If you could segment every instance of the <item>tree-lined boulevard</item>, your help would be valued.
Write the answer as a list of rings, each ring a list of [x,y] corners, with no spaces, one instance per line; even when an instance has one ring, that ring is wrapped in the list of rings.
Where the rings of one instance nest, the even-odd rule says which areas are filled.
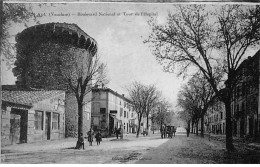
[[[181,128],[177,130],[176,136],[172,138],[161,139],[159,134],[157,131],[154,135],[150,135],[145,137],[141,136],[137,138],[132,134],[126,134],[123,140],[117,140],[114,138],[108,138],[103,140],[100,146],[93,144],[93,146],[86,146],[86,150],[77,150],[73,149],[76,140],[73,138],[64,139],[60,141],[51,141],[39,143],[26,144],[15,147],[10,146],[3,149],[1,157],[2,163],[10,163],[29,164],[39,163],[76,164],[123,164],[171,164],[199,164],[209,163],[213,164],[248,163],[259,163],[260,149],[259,147],[251,147],[238,141],[234,143],[239,152],[228,154],[225,150],[225,144],[223,139],[222,141],[214,140],[208,141],[208,138],[202,138],[193,134],[186,138],[185,130]]]
[[[73,95],[75,106],[71,111],[67,109],[63,102],[64,112],[77,112],[72,116],[76,118],[73,127],[77,130],[75,138],[65,138],[65,131],[60,134],[61,128],[68,128],[66,114],[60,115],[58,107],[55,111],[39,111],[42,115],[28,109],[32,104],[22,104],[8,101],[1,107],[5,109],[4,119],[8,118],[7,109],[14,118],[22,111],[28,115],[19,128],[25,130],[20,132],[24,135],[23,144],[3,146],[1,150],[1,162],[6,163],[128,163],[146,164],[175,163],[179,164],[206,163],[260,163],[260,99],[259,87],[260,69],[260,5],[226,4],[177,4],[170,6],[167,15],[158,13],[144,19],[140,27],[145,27],[144,37],[135,37],[135,27],[116,34],[114,39],[102,44],[112,31],[113,24],[108,27],[108,31],[99,41],[95,39],[84,29],[80,28],[81,21],[72,20],[63,23],[55,22],[42,23],[45,16],[39,17],[35,15],[35,9],[47,9],[51,10],[60,9],[60,5],[67,8],[71,4],[23,4],[3,3],[3,33],[1,41],[2,60],[16,78],[14,85],[17,89],[8,92],[23,91],[27,92],[40,91],[60,90]],[[174,93],[176,102],[169,99],[164,93],[173,92],[174,84],[156,79],[151,82],[136,77],[130,77],[130,73],[146,74],[148,71],[135,71],[135,63],[125,62],[125,57],[137,54],[138,61],[142,55],[142,51],[128,53],[135,48],[121,49],[120,57],[111,57],[115,64],[108,66],[103,61],[105,57],[109,60],[112,53],[117,54],[118,48],[125,46],[124,40],[141,42],[145,52],[149,49],[148,56],[141,65],[153,68],[151,64],[145,62],[149,59],[156,60],[163,72],[168,73],[183,79],[182,86]],[[104,94],[98,92],[91,94],[94,89],[106,89],[110,82],[120,87],[124,87],[125,95],[113,90],[113,96],[105,95],[112,101],[106,101],[107,108],[101,107],[101,101],[105,99]],[[107,133],[100,145],[88,146],[88,142],[95,136],[90,133],[94,128],[94,121],[97,125],[95,134],[100,131]],[[8,135],[1,138],[6,141],[14,130],[7,125],[13,123],[11,116],[4,127]],[[26,143],[29,135],[41,134],[39,142]],[[98,34],[102,33],[104,27],[98,26],[93,22],[89,26]],[[121,74],[117,74],[113,79],[109,77],[112,66],[118,67]],[[18,28],[20,24],[24,29],[15,34],[15,40],[11,34],[12,27]],[[59,140],[50,140],[50,129],[54,130]],[[105,17],[116,18],[116,12],[102,17],[101,24],[106,21]],[[125,17],[138,17],[131,13],[123,12]],[[127,33],[133,32],[132,38],[121,38]],[[177,130],[176,136],[170,137],[174,130]],[[121,80],[125,80],[126,85],[119,85]],[[111,42],[115,45],[115,49],[110,47]],[[7,108],[14,105],[15,110]],[[102,50],[109,48],[106,54]],[[119,133],[120,139],[114,137]],[[170,135],[163,138],[166,132]],[[55,103],[52,98],[49,103]],[[34,123],[28,123],[28,118]],[[158,85],[163,82],[164,87]],[[58,99],[58,106],[62,102]],[[29,126],[34,130],[27,130]],[[85,150],[81,150],[85,143]],[[63,124],[59,125],[62,118]]]

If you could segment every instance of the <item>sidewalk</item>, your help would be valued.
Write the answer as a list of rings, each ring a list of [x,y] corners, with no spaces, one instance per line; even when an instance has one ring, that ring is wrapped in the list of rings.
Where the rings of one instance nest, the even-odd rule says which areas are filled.
[[[58,140],[53,140],[41,141],[32,143],[14,144],[15,145],[2,146],[1,150],[1,154],[12,153],[32,152],[39,151],[47,151],[61,149],[72,148],[76,146],[77,138],[66,138]],[[126,140],[132,140],[136,139],[136,134],[124,134],[123,138],[124,142]],[[106,138],[102,138],[102,141],[115,141],[117,140],[116,137],[110,137]],[[88,142],[86,138],[84,143],[88,145]],[[142,136],[139,137],[142,138]],[[119,139],[118,139],[119,141],[121,140]],[[95,138],[94,141],[95,143]]]
[[[244,143],[243,138],[237,137],[233,137],[233,139],[234,143],[241,144],[247,145],[246,146],[247,148],[256,150],[260,150],[260,143],[245,141]],[[210,140],[217,140],[223,142],[227,141],[226,140],[226,135],[222,135],[210,134]],[[209,136],[209,134],[204,134],[205,138],[208,138]]]

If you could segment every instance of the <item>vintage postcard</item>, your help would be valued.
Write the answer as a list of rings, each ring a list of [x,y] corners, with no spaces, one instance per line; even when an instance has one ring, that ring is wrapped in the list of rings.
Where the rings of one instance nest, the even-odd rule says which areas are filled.
[[[1,163],[6,164],[207,164],[260,164],[260,85],[259,81],[260,63],[260,3],[256,1],[203,1],[197,0],[177,1],[109,1],[105,2],[95,1],[4,1],[1,5],[2,12],[1,27]]]

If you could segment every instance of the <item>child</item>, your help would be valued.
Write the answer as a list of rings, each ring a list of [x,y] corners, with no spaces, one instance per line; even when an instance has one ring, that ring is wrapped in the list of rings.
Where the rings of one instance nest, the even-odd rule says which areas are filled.
[[[84,149],[84,138],[82,133],[80,133],[79,142],[78,140],[79,144],[78,149],[82,148],[80,147],[82,146],[84,151],[85,147]]]
[[[95,136],[97,144],[98,145],[100,145],[100,141],[102,141],[102,138],[100,130],[99,130],[97,134]]]

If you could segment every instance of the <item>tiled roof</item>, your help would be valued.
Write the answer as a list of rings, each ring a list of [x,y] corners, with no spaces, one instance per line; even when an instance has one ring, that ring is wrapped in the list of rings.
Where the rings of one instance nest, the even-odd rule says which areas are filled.
[[[0,100],[4,101],[19,104],[27,105],[31,105],[48,98],[52,97],[56,95],[58,95],[64,92],[65,91],[58,91],[54,90],[56,91],[2,91],[2,99]]]

